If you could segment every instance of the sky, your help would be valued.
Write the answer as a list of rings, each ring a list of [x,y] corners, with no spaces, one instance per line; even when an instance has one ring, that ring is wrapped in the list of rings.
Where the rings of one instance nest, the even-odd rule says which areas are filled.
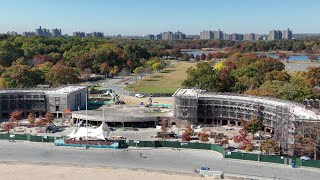
[[[14,31],[21,33],[24,31],[33,31],[41,25],[44,28],[52,29],[56,28],[61,29],[63,34],[71,34],[75,31],[92,32],[97,31],[102,32],[106,35],[137,35],[156,34],[167,31],[175,31],[179,30],[187,34],[198,34],[204,30],[216,30],[220,29],[227,33],[250,33],[250,32],[267,34],[269,30],[276,29],[282,30],[289,28],[293,30],[293,33],[313,33],[320,32],[319,14],[320,0],[0,0],[0,32]]]

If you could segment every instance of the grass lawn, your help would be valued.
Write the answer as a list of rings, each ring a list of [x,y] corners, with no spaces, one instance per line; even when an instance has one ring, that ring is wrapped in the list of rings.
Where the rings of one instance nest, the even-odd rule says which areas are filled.
[[[135,83],[129,85],[124,89],[131,91],[145,93],[174,93],[177,89],[181,87],[181,82],[186,79],[186,73],[187,68],[197,65],[194,63],[180,62],[178,63],[172,64],[171,66],[165,69],[160,72],[153,74],[149,77],[145,77],[141,80],[139,80]]]

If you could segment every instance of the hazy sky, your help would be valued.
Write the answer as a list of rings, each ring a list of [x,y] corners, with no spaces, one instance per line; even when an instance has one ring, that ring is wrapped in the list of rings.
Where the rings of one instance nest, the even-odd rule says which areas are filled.
[[[288,26],[295,33],[320,32],[319,14],[320,0],[0,0],[0,32],[15,31],[19,33],[23,31],[32,31],[40,25],[45,28],[52,29],[57,27],[62,29],[62,33],[72,34],[73,31],[83,31],[87,32],[100,31],[108,35],[124,34],[131,35],[142,35],[151,33],[154,34],[165,31],[174,31],[179,30],[188,34],[198,34],[203,30],[217,30],[219,28],[227,33],[247,33],[251,32],[260,33],[266,33],[272,29],[286,29]]]

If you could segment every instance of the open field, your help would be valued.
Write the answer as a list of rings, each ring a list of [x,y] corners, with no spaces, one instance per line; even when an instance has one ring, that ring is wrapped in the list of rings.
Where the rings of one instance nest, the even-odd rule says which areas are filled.
[[[130,91],[146,93],[174,93],[177,89],[181,87],[181,83],[185,78],[186,80],[186,73],[185,73],[188,68],[192,66],[195,66],[195,63],[181,62],[177,63],[174,63],[174,64],[158,73],[156,73],[150,76],[151,77],[146,77],[132,84],[128,85],[125,89]]]

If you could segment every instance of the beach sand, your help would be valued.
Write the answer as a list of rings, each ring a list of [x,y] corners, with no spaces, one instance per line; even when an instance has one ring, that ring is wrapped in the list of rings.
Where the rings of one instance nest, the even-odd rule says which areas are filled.
[[[178,180],[201,180],[214,179],[207,177],[200,177],[199,175],[190,173],[191,174],[186,174],[170,172],[165,172],[157,171],[126,169],[103,167],[82,167],[79,165],[58,165],[36,164],[12,163],[0,163],[0,172],[2,180],[107,180],[149,180],[171,180],[169,179]]]

